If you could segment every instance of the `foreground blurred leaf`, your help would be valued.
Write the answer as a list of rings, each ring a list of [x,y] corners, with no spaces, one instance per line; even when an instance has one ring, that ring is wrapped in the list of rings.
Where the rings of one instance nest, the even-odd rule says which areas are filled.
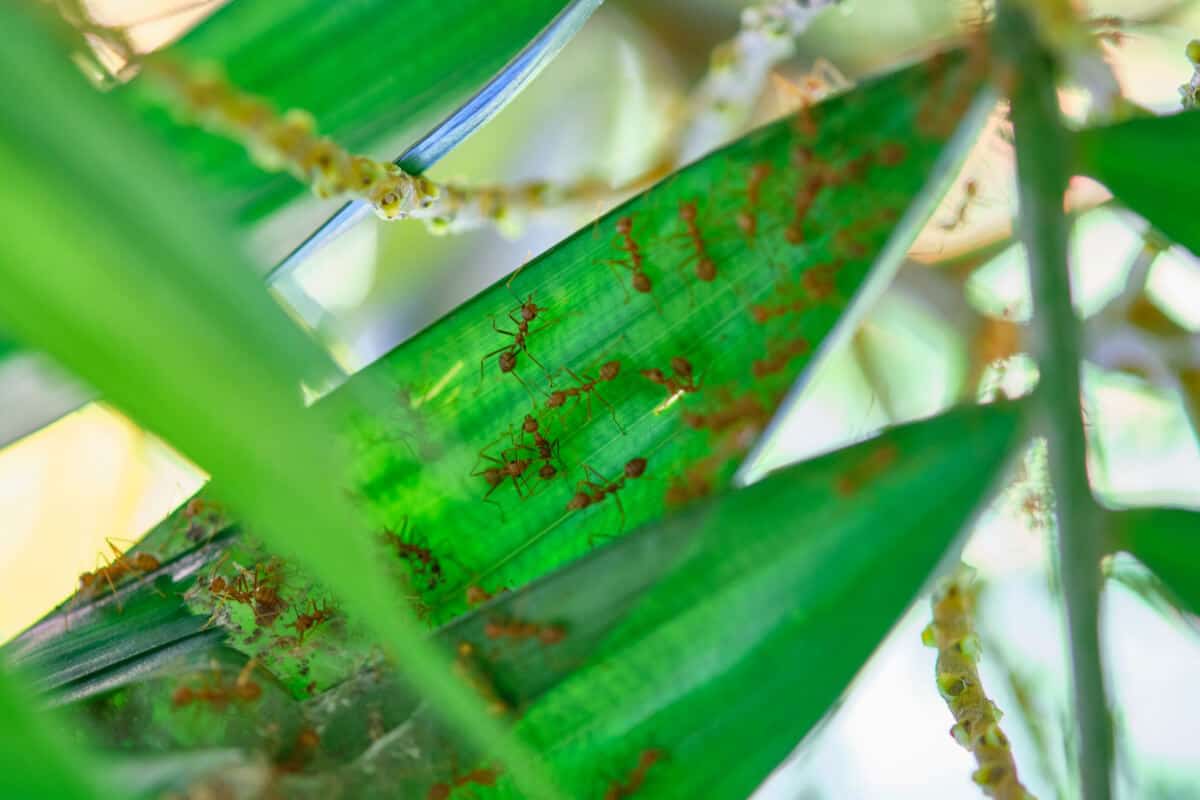
[[[1200,615],[1200,512],[1178,509],[1134,509],[1113,513],[1112,518],[1116,546],[1134,556],[1153,572],[1191,613]]]
[[[96,764],[85,761],[67,745],[68,738],[60,719],[37,707],[31,700],[35,695],[4,669],[0,667],[0,708],[4,708],[4,718],[0,726],[0,796],[7,798],[53,798],[57,800],[89,800],[100,797],[117,797],[108,786],[101,792]]]
[[[1200,256],[1200,228],[1196,227],[1192,210],[1195,187],[1200,181],[1200,113],[1184,112],[1168,116],[1134,119],[1108,126],[1083,130],[1077,135],[1079,170],[1104,184],[1120,202],[1141,216],[1172,240]]]
[[[87,85],[25,7],[0,4],[0,25],[13,40],[0,53],[0,81],[8,87],[0,99],[0,168],[7,178],[0,190],[0,214],[12,227],[0,241],[0,315],[4,328],[55,358],[148,428],[158,432],[213,475],[225,496],[272,546],[321,578],[342,602],[345,614],[360,620],[394,655],[403,652],[406,675],[417,678],[436,706],[482,744],[493,744],[524,774],[530,762],[455,682],[403,613],[402,594],[378,565],[363,526],[332,479],[342,471],[326,414],[302,408],[299,380],[318,381],[330,368],[317,347],[292,325],[228,244],[229,239],[159,147]],[[360,402],[368,402],[368,383],[356,387]],[[176,212],[189,209],[185,225]]]
[[[352,150],[387,160],[487,80],[534,38],[567,4],[566,0],[457,0],[451,4],[432,0],[356,0],[330,3],[319,0],[241,0],[225,6],[168,50],[193,61],[222,64],[236,86],[271,99],[281,109],[299,108],[313,114],[322,132]],[[290,176],[264,173],[247,158],[241,146],[173,120],[136,81],[119,91],[144,110],[145,117],[225,199],[241,221],[255,221],[306,190]]]

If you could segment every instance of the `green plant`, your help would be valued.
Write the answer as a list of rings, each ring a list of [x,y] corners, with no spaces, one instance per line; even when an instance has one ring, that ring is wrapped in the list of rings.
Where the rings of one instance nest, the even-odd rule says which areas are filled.
[[[955,569],[965,531],[1025,439],[1047,426],[1049,483],[1026,474],[1019,503],[1031,518],[1057,520],[1058,573],[1068,612],[1080,792],[1108,798],[1114,749],[1098,638],[1102,557],[1118,548],[1133,553],[1194,611],[1194,515],[1180,510],[1104,511],[1089,486],[1079,372],[1086,346],[1070,299],[1063,195],[1072,166],[1108,183],[1118,199],[1181,245],[1195,247],[1176,199],[1192,166],[1177,135],[1194,117],[1136,118],[1107,88],[1094,34],[1067,9],[1013,0],[959,34],[954,45],[818,101],[808,86],[796,112],[715,148],[742,126],[767,72],[831,3],[769,0],[745,11],[741,33],[720,48],[676,131],[645,174],[617,188],[592,178],[479,187],[418,175],[500,108],[578,29],[598,2],[324,3],[231,3],[161,54],[140,53],[127,28],[94,20],[81,3],[58,3],[68,26],[34,9],[0,6],[14,43],[0,53],[0,162],[8,179],[0,211],[20,224],[0,242],[0,323],[15,340],[44,351],[213,474],[212,484],[82,581],[77,594],[2,650],[27,683],[0,686],[22,721],[40,704],[64,705],[78,724],[0,740],[5,794],[169,796],[220,790],[238,797],[746,797],[829,712],[881,639],[937,571]],[[820,362],[844,343],[866,352],[859,322],[888,286],[984,128],[998,91],[1010,100],[1020,197],[1018,225],[1034,280],[1034,349],[1043,376],[1029,398],[955,408],[796,465],[770,470],[764,454]],[[618,205],[350,378],[285,315],[241,252],[251,226],[299,197],[305,185],[353,201],[270,275],[274,288],[371,205],[386,219],[422,218],[439,232],[520,221],[587,197]],[[996,797],[1027,796],[975,665],[979,648],[964,587],[935,600],[936,685],[952,709],[955,738],[978,758],[977,784]],[[1105,124],[1067,132],[1054,90],[1064,70],[1087,77]],[[517,53],[504,71],[392,165],[377,157],[384,141],[447,109]],[[73,65],[106,50],[121,61],[98,93]],[[1134,319],[1142,287],[1132,278],[1111,314]],[[965,220],[977,187],[969,181],[953,220],[934,224],[948,232]],[[374,47],[402,49],[381,68]],[[890,406],[876,368],[863,371]]]

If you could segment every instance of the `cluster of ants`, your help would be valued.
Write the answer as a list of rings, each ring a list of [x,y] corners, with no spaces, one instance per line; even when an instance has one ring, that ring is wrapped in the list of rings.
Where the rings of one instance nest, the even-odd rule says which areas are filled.
[[[239,570],[237,576],[231,580],[219,575],[211,579],[208,586],[210,594],[219,601],[235,602],[250,606],[254,613],[256,624],[265,627],[271,627],[279,616],[287,610],[288,605],[278,591],[282,581],[282,562],[273,558],[265,564],[256,564],[253,570]]]

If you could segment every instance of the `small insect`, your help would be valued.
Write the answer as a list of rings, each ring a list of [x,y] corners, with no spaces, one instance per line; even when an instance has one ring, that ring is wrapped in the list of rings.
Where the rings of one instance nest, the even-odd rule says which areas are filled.
[[[977,199],[979,191],[978,182],[972,177],[966,181],[963,188],[963,198],[951,217],[937,224],[940,229],[948,232],[956,229],[965,223],[969,210]]]
[[[835,487],[838,494],[844,497],[853,496],[868,483],[883,474],[895,461],[899,454],[898,448],[894,444],[888,443],[877,448],[859,463],[838,478]]]
[[[669,398],[679,394],[694,393],[700,388],[695,384],[692,366],[688,360],[681,356],[671,358],[671,366],[672,376],[667,376],[660,368],[641,369],[640,374],[651,382],[664,387]]]
[[[492,599],[496,596],[505,592],[509,591],[508,587],[501,587],[493,592],[489,592],[481,586],[472,584],[466,588],[466,601],[469,606],[479,605]]]
[[[604,262],[617,278],[625,292],[626,302],[630,301],[630,295],[616,268],[621,267],[632,272],[631,283],[636,292],[649,295],[653,289],[653,283],[644,270],[644,262],[645,256],[633,233],[633,219],[629,215],[618,218],[616,225],[616,236],[621,242],[615,246],[628,254],[625,258],[604,260]]]
[[[482,382],[486,362],[493,357],[499,356],[498,361],[499,369],[502,374],[513,374],[524,387],[524,382],[516,371],[518,364],[518,357],[522,352],[535,364],[545,372],[545,368],[529,350],[528,345],[528,337],[533,333],[539,332],[553,325],[552,321],[531,332],[529,328],[530,319],[523,316],[519,321],[513,320],[518,325],[515,332],[499,328],[493,317],[492,324],[495,331],[513,338],[513,342],[487,354],[480,360],[480,377]],[[522,310],[527,306],[522,305]]]
[[[312,758],[320,744],[321,738],[317,731],[311,728],[304,728],[299,732],[287,758],[276,766],[279,771],[287,773],[294,773],[302,771]]]
[[[449,783],[443,782],[435,783],[430,789],[426,796],[426,800],[447,800],[455,788],[459,788],[471,784],[490,787],[495,785],[502,771],[498,768],[477,768],[460,776],[454,777]]]
[[[591,400],[593,393],[608,408],[614,422],[619,430],[624,431],[615,414],[615,409],[599,392],[596,387],[600,384],[614,381],[620,374],[620,361],[612,360],[601,364],[597,378],[583,378],[567,367],[566,371],[578,382],[578,386],[551,392],[546,403],[547,409],[561,409],[569,399],[574,397],[577,405],[585,397],[588,422],[592,417]]]
[[[554,624],[544,624],[512,619],[502,619],[488,621],[484,627],[484,635],[490,639],[510,639],[518,641],[535,638],[543,644],[552,645],[560,642],[566,637],[566,630],[562,625]]]
[[[494,683],[484,669],[475,647],[471,642],[461,640],[456,649],[456,656],[453,666],[456,675],[471,686],[486,701],[489,712],[494,716],[505,716],[511,711],[511,706],[499,693]]]
[[[149,553],[139,552],[129,556],[120,550],[113,539],[105,539],[113,555],[111,560],[101,552],[96,560],[105,560],[105,565],[89,572],[80,573],[77,597],[96,596],[105,585],[112,593],[116,593],[116,584],[125,578],[135,574],[145,574],[157,570],[161,565],[158,559]]]
[[[614,781],[607,790],[604,796],[604,800],[621,800],[632,796],[642,787],[651,768],[665,757],[665,751],[655,748],[645,749],[640,755],[638,762],[630,772],[625,781]]]
[[[621,529],[625,523],[625,513],[618,493],[624,488],[628,480],[643,477],[648,463],[645,458],[637,457],[627,462],[620,478],[614,482],[609,480],[588,465],[584,465],[585,474],[590,476],[576,483],[576,492],[566,506],[568,511],[577,511],[602,502],[611,495],[621,515]]]
[[[755,360],[752,365],[752,372],[755,378],[763,378],[781,371],[786,368],[793,359],[806,354],[811,350],[808,340],[801,337],[781,342],[769,343],[767,358]]]
[[[772,173],[773,166],[765,161],[751,166],[747,179],[745,189],[746,201],[742,208],[736,213],[735,220],[738,227],[747,238],[753,239],[757,234],[761,201],[762,186]]]
[[[484,502],[490,502],[496,505],[495,501],[490,500],[490,496],[507,481],[511,480],[518,496],[524,499],[526,494],[522,487],[522,478],[533,462],[531,458],[518,458],[518,448],[509,448],[501,451],[499,459],[488,453],[490,449],[504,439],[503,435],[479,451],[475,469],[471,473],[471,477],[484,477],[489,487],[483,498]],[[486,461],[499,466],[479,467],[480,461]]]
[[[409,536],[408,531],[409,519],[405,517],[399,532],[388,530],[383,531],[382,536],[385,544],[395,549],[398,556],[408,564],[414,578],[427,581],[427,589],[433,590],[445,580],[445,574],[441,562],[431,551],[429,547],[420,544]]]
[[[815,171],[797,190],[793,198],[793,216],[791,221],[785,229],[784,234],[785,239],[789,244],[796,245],[802,244],[805,240],[804,229],[804,222],[816,200],[827,182],[827,178],[822,171]]]
[[[532,447],[513,436],[514,447],[527,449],[536,454],[542,463],[537,472],[537,476],[544,481],[554,480],[563,466],[560,453],[560,443],[558,439],[551,440],[546,438],[541,432],[539,420],[527,413],[522,423],[521,430],[522,435],[532,435],[533,439]],[[554,466],[557,460],[558,466]]]
[[[746,422],[764,426],[770,417],[770,412],[759,398],[751,392],[736,398],[726,395],[723,399],[723,406],[709,413],[684,412],[682,418],[685,425],[696,430],[708,430],[714,433],[722,433]]]
[[[255,701],[261,696],[262,687],[251,678],[258,660],[252,658],[244,665],[231,685],[225,685],[223,672],[214,664],[212,676],[208,678],[199,686],[184,685],[177,688],[172,695],[172,704],[174,708],[182,708],[195,703],[206,703],[218,711],[232,703],[237,702],[245,704]]]
[[[696,279],[706,283],[712,282],[717,276],[717,264],[708,251],[708,247],[697,221],[698,214],[696,200],[681,202],[678,215],[685,227],[685,231],[674,238],[687,238],[691,252],[686,259],[679,265],[682,269],[694,263]],[[691,283],[688,290],[691,291]]]
[[[293,623],[301,643],[307,631],[332,618],[333,612],[326,603],[319,607],[315,600],[310,600],[311,606],[311,612],[298,614]]]

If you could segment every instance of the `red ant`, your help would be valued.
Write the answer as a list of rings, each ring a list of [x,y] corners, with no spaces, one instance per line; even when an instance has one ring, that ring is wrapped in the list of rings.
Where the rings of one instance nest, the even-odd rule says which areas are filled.
[[[201,687],[181,686],[172,693],[172,706],[180,709],[195,702],[204,702],[219,710],[234,701],[245,703],[253,702],[261,696],[262,691],[261,686],[250,678],[258,660],[252,658],[241,670],[231,686],[225,686],[222,671],[214,665],[213,674],[216,680],[208,679]]]
[[[651,748],[642,752],[637,763],[624,782],[614,781],[605,793],[604,800],[619,800],[630,797],[640,789],[644,783],[648,772],[656,763],[665,757],[665,753],[661,749]]]
[[[638,242],[634,239],[633,230],[633,219],[629,215],[618,218],[616,225],[617,236],[622,242],[615,247],[628,253],[627,258],[605,260],[604,262],[618,279],[624,289],[627,304],[631,296],[616,270],[617,265],[631,271],[632,275],[631,283],[635,291],[645,294],[651,294],[653,287],[652,281],[644,270],[644,255]]]
[[[856,465],[838,478],[835,487],[838,494],[845,497],[855,494],[867,483],[885,472],[895,461],[899,453],[898,449],[894,444],[888,443],[877,448],[871,453],[865,457]]]
[[[752,365],[753,375],[757,378],[762,378],[782,371],[793,359],[808,353],[810,349],[809,341],[802,337],[780,343],[769,344],[767,358],[755,360]]]
[[[493,592],[489,592],[481,586],[472,584],[466,588],[466,601],[469,607],[478,605],[493,599],[495,596],[510,590],[506,587],[501,587]]]
[[[523,434],[532,434],[534,441],[532,447],[519,442],[513,437],[514,446],[532,450],[543,463],[536,474],[544,481],[552,480],[557,477],[559,470],[553,463],[556,459],[562,467],[559,439],[549,440],[541,433],[539,420],[527,413],[522,423],[521,429]]]
[[[486,451],[503,439],[503,435],[479,452],[476,467],[471,473],[472,477],[484,477],[489,487],[483,498],[485,502],[496,503],[488,498],[510,478],[520,498],[524,499],[525,495],[522,491],[520,479],[532,464],[531,458],[509,458],[518,455],[516,447],[500,451],[500,459],[490,455]],[[484,460],[500,465],[495,467],[478,468],[478,462]]]
[[[773,169],[771,163],[763,162],[753,165],[750,169],[745,189],[746,202],[743,208],[736,214],[735,219],[737,226],[745,236],[752,238],[757,235],[758,225],[758,210],[761,203],[761,191],[762,185],[771,174]]]
[[[623,489],[628,480],[643,477],[647,466],[647,459],[639,457],[627,461],[622,475],[617,481],[610,481],[588,465],[584,465],[585,474],[595,477],[599,482],[586,479],[577,482],[575,494],[567,504],[567,511],[576,511],[604,501],[609,496],[613,497],[621,516],[623,529],[625,522],[625,512],[617,492]],[[580,487],[586,487],[592,491],[582,491]]]
[[[500,329],[493,317],[492,324],[495,331],[513,337],[512,343],[486,354],[480,361],[480,373],[482,381],[487,360],[499,354],[498,364],[502,374],[512,373],[524,386],[524,382],[516,371],[519,354],[523,352],[540,368],[545,372],[545,368],[528,349],[527,339],[530,334],[529,323],[536,315],[536,310],[541,310],[530,302],[521,305],[522,317],[519,321],[514,319],[510,311],[509,318],[517,324],[517,332]],[[554,323],[548,323],[534,332],[544,330]],[[529,308],[535,309],[531,316],[527,316]]]
[[[311,613],[303,613],[299,614],[293,624],[297,632],[302,643],[306,631],[332,618],[333,612],[329,609],[327,603],[318,608],[316,600],[311,600]]]
[[[693,251],[679,267],[685,267],[694,261],[696,279],[708,283],[714,281],[717,275],[717,266],[715,261],[708,252],[707,246],[697,222],[698,211],[696,201],[681,202],[678,215],[687,230],[675,238],[687,238]]]
[[[106,565],[89,572],[80,573],[77,593],[81,598],[85,593],[94,597],[103,580],[111,592],[116,593],[116,584],[126,577],[135,573],[144,574],[157,570],[161,565],[159,559],[149,553],[139,552],[131,556],[125,554],[116,545],[112,539],[105,539],[113,554],[111,562],[101,553],[96,560],[105,559]]]
[[[383,534],[385,542],[394,547],[398,556],[408,563],[415,578],[428,579],[427,589],[434,590],[444,579],[444,571],[440,560],[434,556],[429,548],[407,540],[408,518],[404,517],[399,533],[386,529]]]
[[[785,229],[784,235],[787,242],[793,245],[798,245],[804,243],[804,234],[803,225],[804,221],[821,191],[825,186],[828,180],[822,172],[816,172],[807,179],[797,191],[793,199],[793,220]]]
[[[426,796],[427,800],[447,800],[454,789],[471,784],[490,787],[495,785],[502,770],[498,768],[477,768],[460,776],[452,778],[450,783],[441,782],[433,784]]]
[[[669,398],[681,393],[695,393],[699,388],[694,381],[692,366],[689,361],[679,355],[671,359],[671,369],[674,377],[667,377],[660,368],[641,369],[640,374],[652,382],[664,387]]]
[[[495,620],[487,622],[484,627],[484,635],[490,639],[496,639],[507,638],[519,641],[524,639],[537,638],[542,644],[551,645],[561,642],[566,637],[566,631],[563,626],[555,624],[546,625],[513,619],[508,620]]]
[[[603,403],[607,406],[615,424],[623,433],[624,429],[617,419],[614,408],[596,389],[597,384],[614,381],[618,376],[620,371],[620,361],[612,360],[601,364],[598,377],[585,379],[567,367],[566,371],[578,382],[579,386],[551,392],[546,403],[547,408],[554,409],[562,408],[569,398],[575,398],[577,405],[580,397],[586,397],[587,421],[592,419],[591,398],[593,394]]]

